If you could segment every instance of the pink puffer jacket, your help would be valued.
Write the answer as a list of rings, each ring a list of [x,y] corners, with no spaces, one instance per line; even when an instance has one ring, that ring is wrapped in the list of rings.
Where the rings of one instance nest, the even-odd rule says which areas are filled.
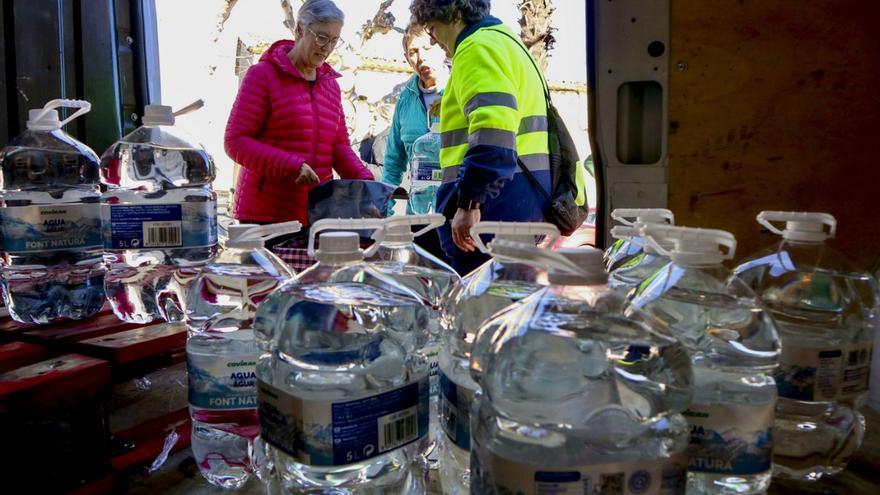
[[[225,149],[230,158],[241,165],[234,196],[233,215],[236,219],[261,222],[278,222],[296,220],[308,224],[308,187],[296,185],[295,180],[303,163],[308,163],[323,183],[331,180],[334,168],[342,178],[374,180],[372,175],[351,149],[342,106],[340,87],[335,79],[341,76],[326,63],[317,69],[317,78],[313,87],[291,63],[286,54],[294,47],[294,40],[281,40],[274,43],[247,72],[232,108],[225,132]]]

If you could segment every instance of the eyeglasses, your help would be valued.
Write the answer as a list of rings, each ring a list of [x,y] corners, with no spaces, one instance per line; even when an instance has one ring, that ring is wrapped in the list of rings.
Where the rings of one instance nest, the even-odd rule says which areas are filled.
[[[431,39],[434,44],[438,43],[438,41],[434,33],[434,27],[426,24],[424,27],[424,29],[427,33]]]
[[[310,28],[307,28],[310,33],[314,36],[316,44],[320,47],[323,48],[330,44],[330,48],[333,49],[340,45],[345,41],[340,37],[332,38],[324,34],[317,33]]]

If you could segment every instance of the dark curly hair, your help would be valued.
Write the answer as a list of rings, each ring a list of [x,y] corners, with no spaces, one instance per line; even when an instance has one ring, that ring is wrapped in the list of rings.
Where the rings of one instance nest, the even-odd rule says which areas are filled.
[[[410,7],[410,11],[415,22],[423,25],[431,21],[447,24],[451,24],[460,20],[466,25],[478,21],[489,14],[491,0],[413,0]]]

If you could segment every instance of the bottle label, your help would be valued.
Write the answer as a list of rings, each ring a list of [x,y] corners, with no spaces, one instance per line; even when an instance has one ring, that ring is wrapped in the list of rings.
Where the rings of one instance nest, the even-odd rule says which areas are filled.
[[[428,377],[424,376],[421,380],[375,394],[349,401],[328,401],[301,399],[258,379],[258,405],[261,434],[270,444],[296,458],[299,462],[314,466],[338,466],[364,461],[412,443],[427,436],[429,415]]]
[[[105,236],[104,240],[106,249],[138,249],[207,247],[217,244],[217,218],[215,201],[193,203],[134,205],[105,205],[104,214],[104,222],[109,222],[109,229],[105,229]]]
[[[773,444],[773,427],[775,406],[775,402],[761,405],[713,405],[691,404],[683,414],[687,419],[691,428],[688,469],[693,472],[739,475],[753,475],[766,472],[771,469]]]
[[[807,348],[784,345],[782,351],[779,367],[774,375],[780,397],[806,401],[826,401],[851,399],[867,391],[872,349],[872,342],[860,342],[845,347],[834,349]]]
[[[428,182],[430,183],[425,185],[437,185],[433,183],[442,181],[442,171],[439,162],[431,161],[414,161],[415,167],[412,178],[414,182]]]
[[[439,358],[440,344],[435,342],[427,345],[423,348],[429,365],[430,395],[432,399],[439,397],[440,393],[440,377]]]
[[[449,439],[457,446],[466,451],[470,451],[470,432],[469,427],[470,407],[473,401],[474,392],[464,387],[459,387],[441,371],[440,376],[440,424]]]
[[[101,226],[100,203],[92,204],[80,204],[38,205],[0,208],[0,235],[2,235],[2,250],[11,253],[19,253],[42,252],[60,250],[101,248]]]
[[[680,454],[668,459],[645,460],[640,462],[591,465],[565,468],[547,468],[510,461],[492,453],[490,463],[497,494],[571,495],[592,495],[596,494],[609,495],[661,495],[684,494],[686,486],[686,473],[687,465],[686,454]]]
[[[256,355],[227,355],[219,356],[187,352],[187,367],[189,383],[188,391],[189,403],[193,406],[203,409],[216,410],[247,409],[257,408],[256,377]]]

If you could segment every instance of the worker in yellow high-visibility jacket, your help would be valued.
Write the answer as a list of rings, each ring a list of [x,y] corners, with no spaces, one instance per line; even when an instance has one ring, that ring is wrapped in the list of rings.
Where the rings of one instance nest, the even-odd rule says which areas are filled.
[[[499,20],[489,15],[489,0],[413,0],[410,8],[415,21],[423,25],[434,40],[445,49],[452,62],[451,75],[441,102],[441,140],[440,163],[443,178],[438,193],[436,209],[452,221],[440,229],[441,244],[458,271],[464,275],[488,258],[477,251],[469,233],[470,227],[481,220],[508,221],[543,221],[547,201],[524,174],[518,162],[529,169],[546,191],[551,191],[549,164],[546,104],[542,76],[536,69],[518,37]]]

